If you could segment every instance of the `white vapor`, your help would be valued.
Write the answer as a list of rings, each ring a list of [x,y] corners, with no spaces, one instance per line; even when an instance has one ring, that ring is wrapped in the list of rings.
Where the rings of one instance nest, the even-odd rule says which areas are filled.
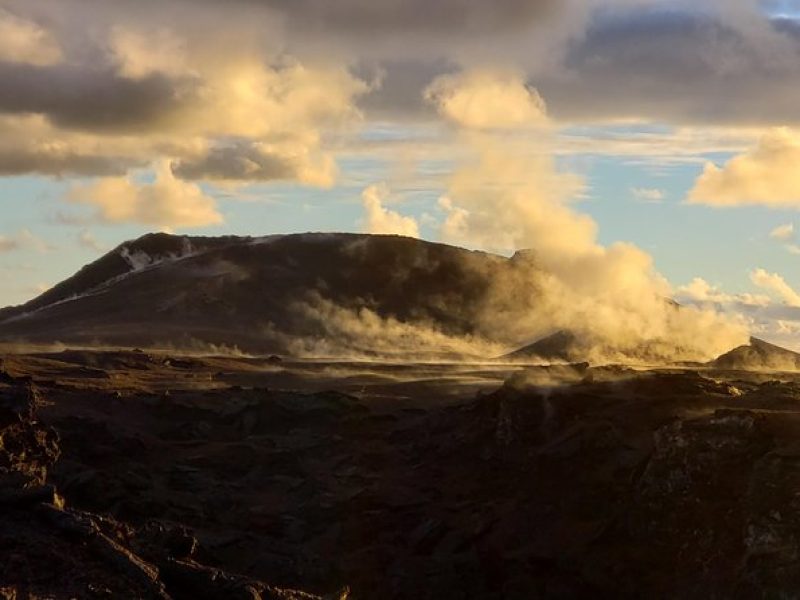
[[[503,315],[486,315],[485,319],[496,322],[496,328],[515,327],[517,331],[543,335],[555,329],[569,329],[584,343],[590,355],[639,357],[645,359],[707,359],[748,340],[744,325],[709,308],[678,307],[668,301],[672,291],[665,279],[654,270],[651,257],[633,244],[617,243],[605,247],[597,242],[597,225],[592,218],[577,211],[572,204],[585,188],[581,177],[559,170],[552,158],[548,127],[540,127],[521,137],[508,130],[510,118],[532,128],[544,124],[545,108],[538,95],[529,90],[529,98],[538,106],[537,119],[519,117],[520,91],[529,89],[506,75],[496,77],[491,101],[482,112],[480,102],[451,101],[455,98],[469,98],[476,76],[468,73],[433,82],[426,95],[446,120],[459,126],[459,139],[473,154],[453,175],[446,195],[439,203],[446,216],[442,231],[444,240],[499,251],[532,250],[531,277],[538,279],[536,309],[524,319],[502,324]],[[520,289],[504,289],[510,298],[520,294]],[[489,76],[482,72],[478,79],[485,81]]]

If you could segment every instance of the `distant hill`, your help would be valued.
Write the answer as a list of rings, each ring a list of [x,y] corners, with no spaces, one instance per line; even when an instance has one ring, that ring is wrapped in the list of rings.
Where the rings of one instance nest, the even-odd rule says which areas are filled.
[[[417,325],[445,336],[492,335],[479,317],[495,299],[490,282],[505,275],[526,281],[532,264],[522,256],[511,258],[398,236],[313,233],[281,236],[212,238],[151,234],[123,244],[32,301],[0,311],[0,341],[186,348],[202,344],[233,346],[251,352],[291,352],[298,339],[315,341],[333,353],[344,348],[369,352],[386,329],[377,319],[397,329],[396,352],[411,351],[422,341],[412,327]],[[526,279],[513,272],[525,268]],[[514,305],[505,299],[504,309]]]
[[[725,369],[750,370],[782,370],[789,371],[800,370],[800,354],[756,338],[751,338],[749,344],[738,347],[722,355],[710,363],[713,367]]]
[[[523,323],[546,323],[546,318],[537,319],[543,281],[534,253],[522,250],[510,258],[401,236],[327,233],[315,233],[253,237],[192,237],[158,233],[124,243],[28,303],[0,310],[0,343],[157,348],[211,352],[238,349],[245,352],[315,356],[388,355],[448,358],[496,356],[498,347],[512,347],[536,333],[524,329]],[[593,361],[597,350],[568,331],[559,331],[506,355],[502,359],[576,362]],[[719,365],[742,365],[728,368],[796,368],[798,355],[758,341],[718,358]],[[652,356],[655,364],[664,354],[644,342],[638,357]]]

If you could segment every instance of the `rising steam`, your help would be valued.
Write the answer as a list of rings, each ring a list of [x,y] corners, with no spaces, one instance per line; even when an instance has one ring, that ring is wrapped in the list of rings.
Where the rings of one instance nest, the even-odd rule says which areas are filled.
[[[518,77],[480,72],[447,77],[433,82],[426,96],[452,125],[465,146],[471,150],[469,159],[456,169],[440,205],[446,216],[440,232],[446,241],[506,252],[526,248],[533,252],[530,276],[538,280],[535,302],[521,297],[530,287],[497,280],[496,296],[518,297],[522,304],[536,304],[536,309],[508,320],[507,314],[488,311],[482,316],[486,329],[501,332],[508,342],[521,334],[534,338],[562,328],[572,332],[584,347],[585,356],[595,359],[706,360],[748,340],[748,332],[742,323],[707,309],[679,308],[668,300],[672,291],[667,281],[655,271],[651,256],[632,244],[616,243],[606,247],[597,242],[597,223],[570,205],[583,192],[582,178],[559,170],[547,149],[550,136],[542,98]]]

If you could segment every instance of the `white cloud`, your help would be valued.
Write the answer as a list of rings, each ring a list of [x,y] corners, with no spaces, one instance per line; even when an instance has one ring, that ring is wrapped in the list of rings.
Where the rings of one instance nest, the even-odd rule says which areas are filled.
[[[511,71],[470,70],[437,78],[425,91],[425,96],[428,101],[434,104],[442,116],[460,127],[479,130],[510,129],[544,124],[547,120],[545,103],[537,91],[524,83],[523,75]]]
[[[696,277],[689,284],[676,288],[676,299],[682,302],[688,302],[702,304],[714,304],[734,307],[765,307],[770,305],[771,301],[770,297],[765,295],[745,293],[739,294],[729,294],[723,291],[719,286],[713,285],[702,278]]]
[[[785,280],[782,276],[776,273],[770,273],[763,269],[757,269],[750,274],[751,282],[777,297],[786,305],[790,307],[800,307],[800,296]]]
[[[760,205],[776,208],[787,208],[800,209],[800,170],[797,166],[800,162],[800,136],[788,128],[777,128],[766,133],[755,148],[735,157],[721,168],[708,162],[689,194],[689,203],[723,207],[750,205]]]
[[[214,199],[206,195],[197,185],[176,179],[172,173],[170,166],[167,162],[160,162],[156,170],[156,180],[149,184],[139,184],[129,177],[104,178],[86,186],[73,188],[68,197],[70,201],[92,205],[97,211],[96,217],[102,222],[113,223],[133,222],[165,228],[189,228],[221,224],[224,218],[218,211]]]
[[[374,234],[393,234],[419,238],[419,226],[414,218],[402,215],[385,207],[384,202],[389,195],[388,188],[384,185],[371,185],[362,192],[362,201],[365,213],[362,225],[363,232]]]
[[[635,187],[631,188],[631,192],[636,199],[643,202],[656,203],[660,202],[664,199],[665,195],[662,190],[654,188],[647,188]]]

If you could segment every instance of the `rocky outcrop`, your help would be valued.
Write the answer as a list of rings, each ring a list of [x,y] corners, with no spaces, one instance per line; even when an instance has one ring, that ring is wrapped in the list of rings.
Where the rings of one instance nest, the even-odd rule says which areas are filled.
[[[40,393],[31,383],[18,383],[9,375],[0,386],[0,557],[0,598],[57,599],[112,597],[119,598],[231,598],[296,600],[318,598],[312,595],[275,588],[259,581],[202,565],[194,558],[195,540],[184,528],[147,525],[137,528],[111,517],[69,508],[51,481],[49,472],[60,458],[59,437],[55,431],[39,422],[36,417],[41,403]]]
[[[335,597],[430,600],[443,598],[684,597],[793,597],[800,584],[800,523],[796,491],[800,481],[800,383],[741,378],[727,381],[691,371],[653,372],[571,365],[523,370],[496,391],[435,404],[437,388],[398,387],[391,398],[382,378],[369,393],[297,392],[186,377],[184,370],[154,356],[142,371],[133,356],[92,356],[93,369],[113,365],[109,379],[75,379],[73,368],[83,366],[81,354],[68,354],[62,364],[70,385],[60,385],[53,357],[8,360],[10,383],[0,384],[2,434],[0,544],[0,587],[7,596],[62,597],[282,598]],[[253,360],[242,360],[241,369],[251,379]],[[424,398],[408,399],[409,389],[424,389]],[[17,379],[17,372],[32,372],[32,380]],[[237,380],[230,360],[226,379]],[[41,381],[39,371],[56,382]]]
[[[730,369],[755,371],[759,370],[774,371],[800,371],[800,354],[775,345],[756,338],[751,338],[749,344],[735,348],[712,361],[711,366],[720,369]]]

